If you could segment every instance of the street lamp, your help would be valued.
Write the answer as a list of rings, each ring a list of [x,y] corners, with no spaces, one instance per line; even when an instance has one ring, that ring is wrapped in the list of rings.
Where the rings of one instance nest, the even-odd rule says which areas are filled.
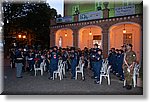
[[[92,35],[91,28],[90,29],[89,35]]]
[[[67,33],[65,33],[65,37],[67,37]]]
[[[125,23],[124,26],[123,33],[126,33],[125,27]]]
[[[89,36],[90,36],[92,35],[91,28],[90,29]],[[90,37],[89,38],[88,41],[89,39],[89,43],[88,47],[90,47],[91,43],[90,45]]]
[[[23,36],[19,35],[17,36],[20,38]]]
[[[23,35],[24,40],[26,37],[26,35]]]

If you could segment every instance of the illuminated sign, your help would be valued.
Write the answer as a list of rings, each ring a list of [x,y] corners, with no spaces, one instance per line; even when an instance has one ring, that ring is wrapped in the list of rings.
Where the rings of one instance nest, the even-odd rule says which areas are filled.
[[[115,16],[120,16],[131,15],[135,14],[135,5],[128,5],[130,6],[117,7],[115,9]]]
[[[96,19],[100,19],[102,16],[102,11],[97,11],[95,12],[90,12],[79,14],[79,21],[91,20]]]

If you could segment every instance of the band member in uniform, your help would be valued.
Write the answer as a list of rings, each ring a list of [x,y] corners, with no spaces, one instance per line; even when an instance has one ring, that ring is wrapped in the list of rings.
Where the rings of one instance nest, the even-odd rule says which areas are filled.
[[[52,81],[53,77],[53,72],[58,69],[58,62],[59,58],[57,50],[57,46],[54,46],[53,50],[50,55],[50,67],[49,72],[50,70],[50,75],[49,79],[51,79]]]
[[[23,49],[19,48],[17,49],[19,50],[16,50],[15,56],[16,70],[16,77],[18,78],[22,78],[22,72],[23,62],[23,58],[24,56],[20,53],[22,53],[21,50]]]
[[[102,51],[103,50],[99,49],[96,54],[95,57],[95,61],[94,66],[96,73],[97,77],[97,81],[96,79],[95,84],[99,84],[100,82],[100,72],[102,64]]]
[[[124,75],[126,83],[125,87],[127,87],[125,88],[129,90],[132,89],[132,80],[134,68],[134,65],[136,61],[136,54],[133,50],[132,52],[132,45],[130,44],[128,44],[126,48],[127,50],[124,56],[124,61],[123,65]]]
[[[71,63],[71,69],[72,77],[70,78],[75,79],[75,75],[76,67],[78,63],[78,55],[76,51],[75,53],[75,48],[72,48],[71,51],[70,55]]]

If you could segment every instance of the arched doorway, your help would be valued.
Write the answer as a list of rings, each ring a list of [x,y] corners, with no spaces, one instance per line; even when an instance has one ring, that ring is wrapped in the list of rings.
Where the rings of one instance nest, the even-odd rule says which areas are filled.
[[[139,24],[128,22],[121,22],[123,23],[119,23],[114,25],[110,27],[109,32],[109,49],[115,47],[113,48],[120,49],[122,48],[120,47],[124,44],[128,44],[131,43],[133,46],[133,51],[135,51],[137,55],[137,61],[140,61],[141,60],[142,44],[142,39],[141,28]]]
[[[95,43],[96,43],[100,46],[98,47],[102,49],[102,32],[101,34],[102,30],[99,26],[91,25],[90,26],[86,26],[80,29],[79,32],[79,36],[78,40],[79,38],[78,46],[79,48],[84,49],[85,47],[92,48]]]
[[[59,47],[65,48],[66,47],[73,46],[73,34],[72,36],[73,31],[72,30],[67,28],[62,28],[64,29],[61,29],[56,32],[55,41],[55,45]]]

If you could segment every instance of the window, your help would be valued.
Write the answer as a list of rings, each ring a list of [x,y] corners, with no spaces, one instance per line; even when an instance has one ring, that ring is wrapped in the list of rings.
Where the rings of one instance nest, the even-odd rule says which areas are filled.
[[[101,3],[102,5],[101,0],[96,0],[95,3],[95,10],[101,10]]]
[[[94,35],[93,38],[93,40],[101,40],[101,35]]]
[[[102,49],[102,40],[101,35],[94,35],[93,38],[93,45],[96,44],[98,44],[98,48]]]
[[[59,40],[59,47],[62,47],[62,37],[60,37]]]
[[[76,5],[72,7],[72,15],[77,14],[78,11],[79,13],[79,5]]]
[[[123,44],[132,44],[132,33],[126,33],[124,34],[123,35]]]

